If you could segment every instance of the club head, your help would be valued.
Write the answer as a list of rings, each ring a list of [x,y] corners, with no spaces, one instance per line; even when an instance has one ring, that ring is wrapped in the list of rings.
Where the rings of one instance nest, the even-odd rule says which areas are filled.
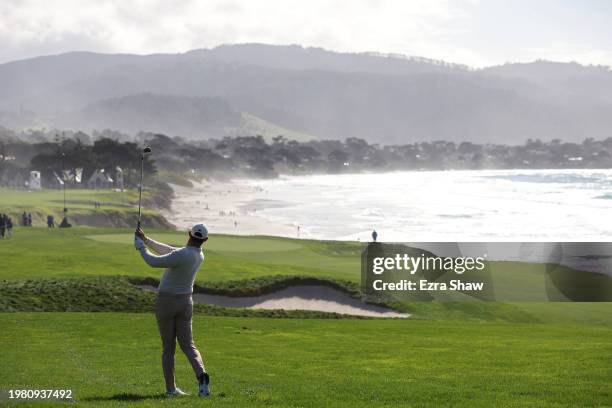
[[[142,155],[150,154],[152,151],[151,147],[148,147],[148,146],[144,148],[142,152],[144,154]]]

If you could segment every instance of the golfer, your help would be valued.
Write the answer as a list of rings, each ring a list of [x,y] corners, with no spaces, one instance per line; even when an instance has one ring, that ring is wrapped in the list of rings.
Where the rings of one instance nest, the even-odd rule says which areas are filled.
[[[155,307],[157,321],[163,347],[162,364],[167,393],[170,396],[187,395],[175,385],[174,370],[174,359],[177,339],[182,350],[191,364],[198,380],[199,396],[209,396],[209,376],[206,372],[201,355],[193,342],[192,331],[192,320],[193,308],[192,293],[196,274],[204,259],[201,247],[204,242],[208,240],[208,232],[204,224],[196,224],[189,231],[187,245],[182,248],[175,248],[148,238],[140,227],[135,232],[135,247],[149,266],[156,268],[166,268],[160,281]],[[155,251],[159,256],[154,255],[148,251],[147,246]]]

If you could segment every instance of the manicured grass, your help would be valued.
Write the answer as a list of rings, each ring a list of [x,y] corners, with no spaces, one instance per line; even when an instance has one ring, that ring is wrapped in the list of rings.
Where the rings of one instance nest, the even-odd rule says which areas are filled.
[[[303,248],[303,243],[296,240],[289,240],[277,239],[273,237],[247,237],[216,235],[205,246],[207,250],[250,254],[262,252],[272,253],[297,250]],[[153,232],[152,237],[158,241],[177,246],[184,246],[188,235],[184,232],[163,232],[157,233]],[[120,233],[118,234],[97,234],[86,237],[101,242],[129,244],[132,244],[133,237],[133,233]]]
[[[107,207],[112,209],[133,208],[135,201],[137,204],[138,194],[137,190],[127,190],[122,192],[118,192],[112,189],[103,189],[99,190],[85,189],[66,189],[67,204],[72,209],[79,209],[94,210],[93,202],[96,201],[103,203],[103,207]],[[0,204],[0,208],[4,210],[15,208],[26,211],[30,208],[34,207],[42,209],[57,209],[61,210],[63,207],[63,191],[60,189],[45,189],[37,190],[15,189],[0,188],[0,197],[2,197]]]
[[[350,407],[373,406],[608,406],[612,404],[610,358],[612,329],[608,327],[590,327],[565,325],[478,323],[463,322],[366,320],[300,320],[248,318],[196,317],[194,321],[195,341],[202,351],[212,379],[212,398],[204,400],[190,397],[168,401],[162,397],[163,387],[160,364],[160,346],[153,315],[148,314],[86,313],[0,313],[0,343],[2,347],[0,381],[3,389],[71,388],[81,406],[156,406],[163,403],[179,406],[341,406]],[[179,351],[177,355],[177,384],[194,394],[195,384],[190,367]],[[25,406],[18,402],[7,406]]]
[[[114,226],[135,224],[137,214],[138,192],[133,189],[121,192],[110,189],[93,190],[89,189],[67,189],[66,196],[66,206],[68,210],[68,216],[72,223],[83,225],[101,225]],[[53,215],[58,225],[63,217],[64,202],[62,189],[44,189],[32,191],[21,189],[14,189],[0,188],[0,213],[7,213],[13,218],[13,222],[16,226],[21,224],[21,216],[23,212],[32,213],[34,226],[46,226],[47,215]],[[150,191],[144,190],[143,195],[144,208],[143,213],[144,220],[151,225],[164,226],[168,223],[155,211],[150,209],[154,207],[154,198]],[[94,202],[102,203],[100,208],[94,208]]]
[[[612,303],[472,302],[412,302],[395,305],[413,316],[403,320],[316,319],[316,313],[245,312],[198,305],[194,325],[196,343],[202,348],[212,379],[213,397],[202,402],[194,397],[167,401],[163,396],[159,340],[151,308],[154,295],[134,289],[125,277],[156,279],[162,272],[147,267],[132,246],[132,230],[81,228],[66,229],[18,228],[13,238],[0,241],[0,310],[46,310],[54,313],[0,313],[0,389],[72,388],[80,405],[101,406],[213,405],[218,406],[484,406],[611,406]],[[341,282],[354,290],[360,279],[360,244],[351,243],[214,235],[206,245],[206,261],[196,283],[211,291],[252,293],[298,276]],[[536,271],[508,262],[496,264],[491,272],[500,274],[519,273],[522,286],[541,282]],[[194,393],[194,382],[188,363],[177,351],[177,384]],[[184,243],[185,232],[149,231],[154,238],[174,244]],[[31,403],[0,401],[9,406],[27,406]],[[63,313],[70,311],[101,311],[102,313]],[[263,317],[294,317],[268,320]]]
[[[483,302],[479,301],[427,302],[396,302],[391,306],[411,314],[410,320],[318,319],[336,316],[310,312],[244,311],[198,305],[194,325],[196,343],[202,348],[212,380],[213,397],[201,401],[195,397],[173,400],[163,398],[159,340],[152,311],[153,295],[133,287],[128,279],[158,279],[162,271],[148,268],[132,246],[133,230],[78,227],[67,230],[36,228],[15,228],[13,238],[0,241],[0,310],[13,312],[0,314],[0,390],[56,388],[72,389],[80,406],[103,406],[211,405],[218,406],[486,406],[611,406],[612,303]],[[195,283],[205,290],[220,293],[258,293],[294,280],[318,278],[354,293],[360,281],[361,244],[276,238],[215,235],[205,244],[206,261]],[[541,268],[532,265],[498,262],[490,264],[497,295],[507,295],[510,288],[523,300],[543,291],[544,281]],[[106,215],[125,221],[134,214],[135,192],[118,193],[110,190],[68,190],[70,214],[94,215],[92,201],[101,201]],[[0,189],[0,212],[33,212],[39,221],[49,213],[61,215],[62,199],[60,190],[25,191]],[[194,393],[194,383],[190,368],[178,351],[177,384]],[[147,231],[154,239],[176,245],[185,244],[186,232]],[[0,405],[27,406],[34,403],[9,402],[0,398]],[[22,313],[26,310],[53,313]]]
[[[206,260],[195,282],[200,286],[223,291],[253,293],[279,277],[303,276],[355,284],[360,283],[360,258],[361,244],[351,243],[299,240],[270,237],[249,237],[213,235],[205,245]],[[0,241],[0,257],[2,264],[0,280],[21,280],[47,278],[109,277],[122,276],[158,279],[162,271],[147,267],[132,246],[132,232],[128,230],[85,228],[75,228],[68,230],[34,228],[16,229],[13,239]],[[584,306],[579,304],[516,302],[511,303],[491,302],[456,302],[403,302],[393,305],[396,309],[410,313],[413,319],[505,321],[514,322],[588,322],[612,324],[612,307],[610,303],[594,303]],[[527,290],[543,285],[543,279],[528,265],[521,268],[515,263],[499,262],[491,269],[503,280],[514,274],[518,277],[515,281]],[[151,231],[151,237],[179,246],[186,238],[186,232]],[[71,310],[52,307],[44,310]],[[38,310],[29,307],[20,310]],[[92,310],[90,307],[77,310]]]
[[[119,275],[159,277],[161,271],[148,268],[133,247],[133,231],[124,229],[122,234],[117,234],[118,229],[75,228],[68,230],[49,230],[41,228],[15,229],[14,238],[0,242],[0,256],[4,266],[0,271],[0,279],[27,279],[43,277],[59,277]],[[198,282],[235,280],[274,275],[304,275],[358,281],[360,276],[359,244],[325,243],[268,237],[238,237],[213,235],[205,245],[206,261],[198,277]],[[151,237],[171,244],[184,245],[187,232],[159,233],[152,231]]]

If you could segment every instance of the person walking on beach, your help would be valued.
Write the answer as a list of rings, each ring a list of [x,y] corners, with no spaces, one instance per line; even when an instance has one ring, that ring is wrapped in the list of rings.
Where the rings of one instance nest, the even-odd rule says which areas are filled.
[[[146,236],[140,226],[135,233],[135,246],[146,263],[150,266],[156,268],[166,268],[160,281],[155,307],[156,318],[162,342],[162,364],[166,387],[167,396],[187,395],[176,386],[174,374],[174,361],[177,338],[181,349],[191,364],[198,381],[199,396],[209,396],[209,377],[207,373],[200,353],[193,342],[192,327],[193,304],[192,295],[195,278],[198,271],[204,260],[204,256],[201,247],[208,239],[208,230],[203,224],[195,224],[188,233],[188,240],[185,247],[177,248],[155,241]],[[153,255],[146,248],[149,247],[159,255]]]

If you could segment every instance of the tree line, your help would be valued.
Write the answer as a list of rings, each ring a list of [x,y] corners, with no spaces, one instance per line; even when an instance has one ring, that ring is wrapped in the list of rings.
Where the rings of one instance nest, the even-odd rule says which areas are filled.
[[[27,134],[0,132],[0,184],[7,185],[17,175],[34,170],[42,171],[43,182],[52,183],[55,177],[82,168],[82,179],[86,180],[98,169],[103,169],[111,175],[118,167],[122,169],[126,187],[137,186],[141,148],[147,145],[152,147],[154,154],[145,158],[145,172],[150,176],[158,172],[183,173],[217,176],[275,177],[280,174],[298,174],[409,170],[586,168],[608,168],[612,166],[612,137],[602,140],[586,139],[581,143],[569,143],[556,139],[551,141],[529,140],[521,145],[477,144],[468,142],[458,143],[443,141],[424,142],[399,145],[382,145],[369,143],[363,139],[351,137],[344,140],[318,140],[302,141],[290,140],[281,135],[268,140],[261,135],[228,137],[198,141],[152,133],[141,133],[133,137],[110,131],[96,132],[91,135],[80,132],[53,134],[38,131]]]

